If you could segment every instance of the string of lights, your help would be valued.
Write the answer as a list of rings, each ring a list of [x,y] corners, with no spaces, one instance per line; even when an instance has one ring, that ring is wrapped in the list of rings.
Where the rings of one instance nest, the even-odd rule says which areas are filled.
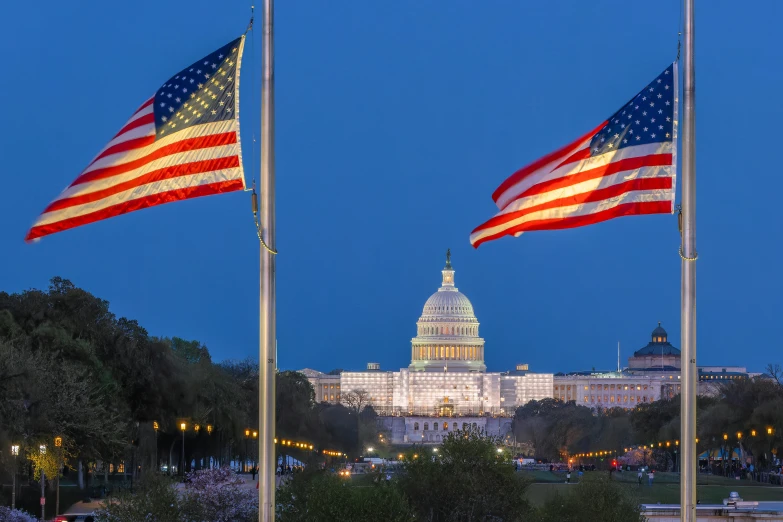
[[[651,442],[650,444],[635,444],[622,448],[623,453],[627,453],[633,450],[641,449],[644,450],[667,449],[671,450],[672,448],[676,449],[680,444],[680,440],[668,440],[664,441]],[[597,450],[588,452],[584,452],[570,455],[571,458],[598,458],[618,455],[621,451],[620,449],[613,449],[609,450]],[[775,431],[773,427],[767,427],[763,430],[751,429],[747,430],[749,437],[754,438],[765,432],[767,436],[772,436]],[[725,444],[730,440],[740,442],[743,438],[747,439],[744,432],[738,430],[732,438],[728,433],[723,433],[722,440]],[[700,439],[696,437],[695,441],[698,445]],[[777,453],[774,449],[772,453]]]

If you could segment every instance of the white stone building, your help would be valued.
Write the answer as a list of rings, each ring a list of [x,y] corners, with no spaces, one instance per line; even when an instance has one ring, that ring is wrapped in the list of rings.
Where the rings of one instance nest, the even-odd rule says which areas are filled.
[[[479,336],[479,323],[470,300],[455,287],[454,271],[448,254],[446,265],[442,271],[442,286],[426,301],[422,314],[417,323],[417,335],[411,341],[411,364],[398,371],[382,371],[377,363],[368,363],[366,371],[343,371],[339,377],[339,385],[326,380],[329,376],[309,369],[303,371],[316,389],[317,398],[331,402],[340,402],[328,392],[334,384],[343,401],[347,393],[360,391],[381,417],[405,417],[401,421],[386,420],[394,442],[438,442],[445,432],[467,425],[475,425],[494,435],[504,435],[510,428],[510,419],[517,407],[530,401],[552,397],[553,375],[530,373],[525,365],[519,365],[516,370],[503,373],[485,371],[485,340]]]

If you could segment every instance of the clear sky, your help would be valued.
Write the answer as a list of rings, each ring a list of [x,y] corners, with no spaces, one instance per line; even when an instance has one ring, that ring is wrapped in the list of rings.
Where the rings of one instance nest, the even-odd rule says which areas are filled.
[[[481,324],[489,370],[501,371],[523,361],[539,372],[614,367],[618,340],[624,360],[647,341],[658,320],[679,348],[679,239],[674,216],[631,217],[570,231],[536,232],[492,242],[474,251],[468,241],[469,231],[495,213],[490,193],[518,168],[587,131],[614,112],[675,59],[680,2],[576,1],[336,1],[279,2],[276,7],[278,328],[280,368],[360,369],[370,360],[394,370],[410,363],[410,341],[425,300],[438,287],[446,249],[451,247],[457,285],[471,300]],[[0,146],[2,181],[0,210],[0,289],[13,292],[44,287],[57,274],[109,301],[115,314],[138,319],[152,334],[204,341],[216,359],[258,357],[258,249],[247,194],[237,193],[166,205],[51,236],[34,245],[23,244],[24,233],[41,210],[78,174],[140,104],[169,76],[237,36],[246,28],[250,2],[136,0],[132,2],[6,2],[3,6]],[[744,365],[754,370],[783,359],[780,331],[783,297],[780,197],[783,183],[775,157],[783,118],[780,22],[783,2],[714,0],[697,4],[698,363]],[[258,29],[247,46],[241,81],[242,136],[247,177],[259,166],[251,143],[258,127],[261,33]]]

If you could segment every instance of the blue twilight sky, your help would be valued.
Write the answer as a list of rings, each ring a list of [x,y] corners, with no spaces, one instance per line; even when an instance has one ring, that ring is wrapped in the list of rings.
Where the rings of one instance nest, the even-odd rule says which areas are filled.
[[[625,358],[645,343],[659,320],[679,347],[680,264],[675,216],[634,217],[569,231],[531,233],[486,244],[475,252],[468,243],[469,231],[495,212],[490,193],[514,170],[582,134],[615,111],[675,59],[680,3],[676,0],[652,2],[551,0],[429,1],[280,1],[276,7],[278,307],[279,364],[281,368],[359,369],[372,360],[391,370],[410,363],[410,341],[425,300],[439,285],[446,247],[452,248],[457,286],[471,299],[479,319],[490,370],[501,371],[525,361],[537,372],[614,367],[618,340]],[[162,206],[52,236],[30,246],[21,240],[35,217],[84,167],[136,109],[167,77],[242,33],[248,20],[249,1],[5,2],[3,4],[1,99],[0,289],[13,292],[44,287],[57,274],[109,301],[115,314],[138,319],[152,334],[204,341],[217,359],[258,357],[258,251],[247,194],[237,193]],[[714,0],[697,5],[698,151],[698,358],[700,364],[743,364],[754,370],[783,359],[780,332],[783,297],[779,200],[783,185],[776,158],[783,115],[780,22],[783,2]],[[253,131],[258,128],[260,29],[247,44],[242,77],[242,137],[248,178],[259,165],[252,152]]]

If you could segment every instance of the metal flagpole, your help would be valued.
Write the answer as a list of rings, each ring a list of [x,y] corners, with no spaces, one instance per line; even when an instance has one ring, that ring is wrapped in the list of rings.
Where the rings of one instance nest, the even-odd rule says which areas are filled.
[[[259,522],[270,522],[274,521],[275,491],[275,461],[274,446],[275,424],[276,314],[275,268],[275,201],[274,122],[274,60],[273,37],[273,0],[263,0],[262,47],[263,59],[261,107],[260,233],[262,237],[260,255],[260,277],[259,410]]]
[[[681,479],[681,522],[696,522],[696,473],[697,469],[696,438],[696,392],[697,380],[696,357],[696,234],[695,217],[696,213],[695,180],[695,127],[694,0],[684,0],[683,109],[682,144],[682,225],[680,254],[682,279],[681,296],[681,334],[682,356],[681,425]]]

